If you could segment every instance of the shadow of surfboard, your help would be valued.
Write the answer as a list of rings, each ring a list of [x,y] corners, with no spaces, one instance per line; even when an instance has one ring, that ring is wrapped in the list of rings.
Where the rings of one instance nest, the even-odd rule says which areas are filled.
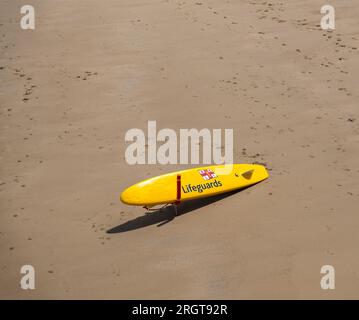
[[[232,195],[243,191],[253,185],[246,187],[241,189],[218,195],[200,199],[186,201],[178,205],[176,217],[174,207],[170,206],[151,212],[139,217],[112,228],[105,232],[109,234],[122,233],[127,232],[157,224],[157,227],[160,227],[170,222],[175,218],[198,209],[219,201]]]

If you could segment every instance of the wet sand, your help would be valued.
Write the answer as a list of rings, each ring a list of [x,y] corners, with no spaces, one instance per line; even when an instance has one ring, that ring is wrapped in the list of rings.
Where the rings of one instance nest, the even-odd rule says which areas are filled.
[[[306,299],[359,298],[359,167],[359,121],[358,100],[359,48],[358,5],[356,1],[330,1],[336,10],[336,31],[324,31],[319,27],[323,2],[318,0],[266,1],[186,1],[120,0],[32,1],[36,11],[36,30],[21,30],[19,25],[21,1],[2,0],[0,14],[0,160],[0,298],[31,299],[39,298],[72,299],[76,298],[117,299],[277,299],[281,298]],[[182,205],[179,216],[174,219],[172,210],[145,215],[145,210],[120,203],[119,192],[139,180],[189,166],[128,165],[124,159],[126,130],[137,127],[146,130],[148,120],[156,120],[158,128],[234,128],[234,158],[236,163],[265,163],[270,172],[270,179],[253,187],[231,195]],[[24,291],[19,287],[20,267],[25,264],[34,265],[36,273],[36,289]],[[336,269],[336,290],[322,290],[320,268],[328,263]]]

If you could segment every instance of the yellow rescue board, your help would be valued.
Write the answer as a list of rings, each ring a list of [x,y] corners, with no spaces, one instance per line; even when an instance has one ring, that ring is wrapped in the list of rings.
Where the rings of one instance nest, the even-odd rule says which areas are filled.
[[[234,164],[232,165],[216,165],[190,169],[170,173],[148,179],[131,186],[123,191],[120,197],[121,201],[130,205],[153,206],[155,205],[176,203],[215,195],[231,191],[249,186],[259,182],[265,179],[269,176],[265,166],[254,164]]]

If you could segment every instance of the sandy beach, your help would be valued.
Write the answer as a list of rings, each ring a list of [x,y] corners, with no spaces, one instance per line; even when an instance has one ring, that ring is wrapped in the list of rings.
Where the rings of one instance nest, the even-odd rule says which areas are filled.
[[[359,105],[358,77],[359,73],[359,6],[356,0],[330,0],[336,11],[336,30],[324,31],[320,26],[322,0],[265,1],[261,0],[103,0],[39,0],[25,1],[1,0],[0,17],[0,299],[359,299]],[[148,120],[156,120],[158,128],[206,128],[232,128],[234,132],[234,163],[264,163],[269,170],[270,179],[233,195],[181,205],[180,215],[174,218],[171,210],[146,214],[144,208],[128,206],[119,201],[119,194],[124,188],[146,178],[190,167],[192,165],[129,165],[125,159],[125,133],[132,128],[146,129]],[[22,30],[20,7],[25,4],[32,4],[36,11],[36,30]],[[23,290],[20,286],[22,265],[32,265],[36,272],[36,290]],[[335,269],[335,290],[323,290],[320,285],[322,265],[332,265]]]

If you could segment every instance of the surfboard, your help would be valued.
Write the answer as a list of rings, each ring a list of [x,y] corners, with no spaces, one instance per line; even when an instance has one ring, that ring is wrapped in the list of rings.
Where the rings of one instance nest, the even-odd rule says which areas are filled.
[[[226,165],[215,165],[188,169],[169,173],[144,180],[125,189],[120,196],[120,200],[124,203],[130,205],[151,207],[156,205],[165,204],[174,204],[189,200],[212,196],[242,188],[255,184],[269,177],[266,167],[256,164],[228,164]]]

